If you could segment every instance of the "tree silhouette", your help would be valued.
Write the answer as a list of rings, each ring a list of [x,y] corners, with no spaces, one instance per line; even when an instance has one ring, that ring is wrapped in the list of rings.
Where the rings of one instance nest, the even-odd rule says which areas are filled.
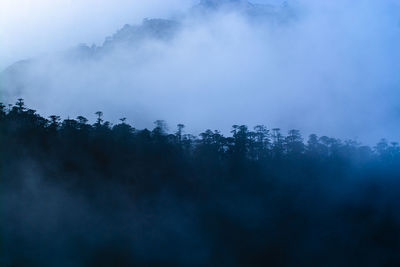
[[[217,266],[223,265],[256,266],[400,266],[400,222],[398,211],[400,207],[400,145],[382,138],[373,148],[353,141],[311,134],[305,143],[299,130],[290,130],[285,137],[279,128],[269,129],[261,124],[251,128],[245,125],[233,125],[231,135],[208,129],[196,136],[184,132],[184,124],[178,124],[176,132],[169,133],[165,121],[157,120],[153,129],[136,129],[123,118],[115,125],[103,120],[103,113],[98,111],[93,125],[84,117],[62,119],[55,114],[46,119],[25,106],[23,99],[8,108],[0,103],[0,198],[1,234],[0,266],[5,250],[10,267],[14,263],[23,266],[63,266],[75,251],[85,259],[73,266],[121,266],[194,265]],[[56,263],[47,263],[45,257],[61,259]]]
[[[98,127],[101,126],[102,122],[103,124],[103,118],[102,120],[103,114],[103,112],[99,111],[95,112],[95,113],[97,116],[96,126]]]

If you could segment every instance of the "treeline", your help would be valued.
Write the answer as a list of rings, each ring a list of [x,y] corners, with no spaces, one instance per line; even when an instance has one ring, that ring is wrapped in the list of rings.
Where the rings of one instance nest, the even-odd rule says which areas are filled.
[[[400,146],[382,139],[375,147],[364,146],[352,141],[344,141],[324,136],[311,135],[305,141],[298,130],[291,130],[285,135],[278,129],[270,129],[261,125],[251,130],[246,125],[233,125],[230,137],[209,129],[197,136],[184,133],[184,125],[178,125],[174,133],[168,132],[165,122],[156,120],[154,129],[139,130],[126,123],[124,117],[116,126],[104,120],[102,112],[96,112],[97,121],[91,125],[85,117],[61,120],[57,115],[44,118],[25,106],[21,98],[14,106],[0,105],[0,126],[1,216],[6,219],[1,223],[2,241],[0,263],[40,266],[62,266],[59,261],[86,266],[131,266],[135,264],[189,265],[198,264],[294,266],[361,266],[396,265],[400,263],[400,200]],[[46,201],[58,203],[50,208]],[[51,220],[52,216],[57,217],[57,223]],[[79,243],[79,254],[74,250]],[[91,207],[82,211],[82,206]]]
[[[184,125],[178,124],[175,133],[168,133],[166,123],[161,120],[156,121],[154,129],[138,130],[125,122],[127,118],[122,118],[120,124],[112,125],[109,121],[103,122],[103,113],[99,111],[95,113],[98,118],[94,124],[88,124],[88,120],[84,116],[79,116],[75,119],[66,119],[61,121],[59,116],[53,115],[46,119],[37,114],[35,110],[26,108],[22,98],[15,105],[7,107],[0,103],[0,119],[2,140],[6,140],[6,146],[11,141],[22,141],[17,143],[39,146],[44,151],[62,143],[70,149],[77,148],[84,142],[93,149],[98,145],[98,149],[111,156],[116,157],[121,153],[128,150],[148,153],[150,149],[161,149],[165,152],[178,154],[188,159],[204,159],[210,156],[217,161],[240,161],[249,163],[295,159],[341,160],[348,160],[359,163],[364,163],[376,160],[382,160],[388,163],[398,161],[400,156],[400,145],[396,142],[389,142],[383,138],[375,147],[364,146],[355,141],[349,140],[343,141],[325,136],[319,137],[312,133],[306,143],[298,130],[290,130],[287,135],[283,134],[279,128],[269,129],[263,125],[255,126],[252,131],[245,125],[232,125],[232,136],[225,137],[218,131],[207,130],[198,136],[184,133]],[[122,142],[125,149],[121,151],[119,150],[105,151]]]

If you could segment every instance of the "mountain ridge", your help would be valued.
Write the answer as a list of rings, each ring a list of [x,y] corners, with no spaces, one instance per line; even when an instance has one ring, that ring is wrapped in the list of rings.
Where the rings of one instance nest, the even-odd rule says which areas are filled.
[[[183,26],[188,18],[200,18],[202,21],[208,19],[207,16],[212,16],[221,12],[235,12],[243,15],[248,19],[253,20],[257,23],[261,20],[271,21],[273,23],[286,21],[290,15],[290,11],[285,2],[279,6],[275,6],[264,4],[254,4],[246,0],[201,0],[198,5],[193,6],[183,18],[174,18],[170,19],[156,18],[147,18],[143,19],[142,23],[134,25],[126,24],[109,37],[106,37],[103,43],[99,45],[88,45],[84,43],[63,51],[57,55],[68,61],[75,61],[96,60],[106,55],[115,48],[120,47],[137,49],[143,42],[154,40],[164,42],[168,42],[172,40]],[[46,56],[41,56],[20,60],[10,65],[0,72],[0,88],[4,94],[18,94],[24,88],[23,83],[24,78],[29,71],[31,65],[46,58]]]

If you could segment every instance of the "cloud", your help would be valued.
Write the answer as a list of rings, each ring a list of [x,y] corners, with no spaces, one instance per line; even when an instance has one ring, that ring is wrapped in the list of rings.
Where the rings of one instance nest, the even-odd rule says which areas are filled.
[[[58,51],[80,43],[101,43],[106,35],[111,33],[126,23],[138,23],[145,17],[161,17],[170,16],[188,9],[193,4],[194,0],[116,0],[112,1],[104,0],[5,0],[0,2],[0,68],[4,68],[14,61],[40,54]]]
[[[77,63],[50,56],[34,65],[28,75],[29,90],[25,90],[21,96],[26,99],[28,104],[49,115],[55,113],[71,117],[83,114],[90,117],[97,110],[104,111],[106,118],[116,122],[119,117],[126,117],[138,127],[149,127],[155,119],[166,119],[170,124],[185,123],[190,131],[199,132],[206,128],[221,129],[227,133],[232,124],[265,124],[270,127],[299,128],[307,134],[313,132],[347,138],[356,138],[365,142],[374,142],[381,137],[397,138],[396,133],[399,129],[399,78],[395,71],[399,69],[399,6],[392,2],[373,3],[361,0],[352,2],[340,1],[324,3],[317,1],[304,1],[291,5],[296,7],[296,18],[287,23],[250,21],[241,14],[233,12],[221,13],[205,18],[193,19],[189,16],[183,19],[181,30],[171,42],[147,41],[131,49],[121,48],[115,50],[100,60]]]

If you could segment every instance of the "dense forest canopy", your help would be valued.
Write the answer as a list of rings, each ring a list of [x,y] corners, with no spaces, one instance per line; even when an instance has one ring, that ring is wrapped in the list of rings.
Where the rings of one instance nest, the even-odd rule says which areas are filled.
[[[398,266],[400,262],[400,220],[398,211],[400,207],[400,147],[383,139],[374,147],[365,146],[353,141],[344,141],[324,136],[311,135],[305,140],[296,129],[284,134],[278,128],[270,129],[262,125],[250,129],[244,125],[233,125],[230,137],[208,129],[197,137],[184,132],[186,126],[179,124],[176,130],[168,131],[165,121],[156,121],[154,129],[136,129],[123,118],[115,125],[103,120],[103,112],[96,112],[97,120],[91,125],[84,116],[62,120],[56,115],[44,118],[26,106],[21,98],[15,105],[0,105],[0,201],[1,229],[0,266],[102,266],[169,265],[316,266]]]

